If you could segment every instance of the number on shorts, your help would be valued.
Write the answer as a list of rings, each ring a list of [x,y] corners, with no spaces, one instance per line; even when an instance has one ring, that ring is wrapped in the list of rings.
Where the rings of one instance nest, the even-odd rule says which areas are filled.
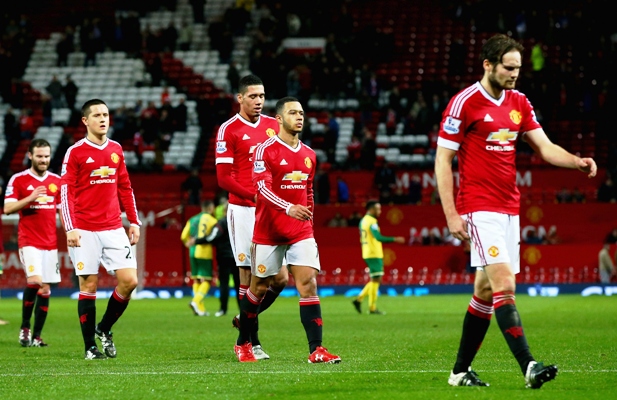
[[[125,246],[125,247],[127,250],[126,260],[127,259],[131,259],[132,257],[131,252],[131,248],[129,246]]]

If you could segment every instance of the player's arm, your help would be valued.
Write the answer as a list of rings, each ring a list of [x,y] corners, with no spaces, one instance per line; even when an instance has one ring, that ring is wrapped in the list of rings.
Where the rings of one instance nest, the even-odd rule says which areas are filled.
[[[402,237],[395,237],[385,236],[381,234],[379,228],[377,224],[374,224],[370,226],[370,231],[374,238],[378,241],[384,243],[390,243],[394,242],[399,243],[404,243],[404,238]]]
[[[194,240],[194,244],[208,244],[213,242],[223,235],[223,233],[218,224],[213,227],[213,228],[211,232],[207,235],[202,237],[195,238]]]
[[[448,224],[448,228],[451,234],[458,239],[463,240],[470,240],[467,231],[467,224],[458,213],[455,206],[454,197],[454,182],[452,168],[452,163],[457,151],[438,145],[435,160],[435,175],[437,182],[437,187],[446,219]]]
[[[237,196],[248,200],[255,201],[255,194],[251,187],[245,187],[241,185],[235,180],[232,177],[232,163],[220,162],[217,160],[216,168],[218,185],[224,190]]]
[[[8,215],[17,212],[35,200],[41,195],[46,194],[46,186],[38,186],[27,196],[19,200],[14,197],[5,196],[4,207],[3,212]],[[13,193],[14,189],[10,183],[7,187],[7,194]]]
[[[524,136],[524,140],[529,143],[533,150],[542,157],[542,159],[551,164],[556,166],[575,169],[587,173],[589,178],[595,177],[597,170],[596,162],[591,158],[582,158],[570,153],[555,143],[551,142],[542,128],[537,128],[527,132]]]
[[[78,168],[75,159],[70,157],[70,152],[67,152],[63,161],[60,186],[61,200],[61,209],[62,219],[67,238],[67,247],[80,247],[80,240],[81,236],[79,231],[74,224],[74,196],[73,191],[76,185]]]
[[[313,222],[313,215],[315,211],[314,206],[314,178],[316,171],[316,160],[314,157],[312,161],[312,169],[309,174],[307,181],[307,208],[312,212],[311,218],[311,222]]]
[[[191,220],[187,221],[181,233],[180,239],[182,242],[186,247],[190,247],[190,244],[189,246],[188,242],[190,238],[190,221]]]

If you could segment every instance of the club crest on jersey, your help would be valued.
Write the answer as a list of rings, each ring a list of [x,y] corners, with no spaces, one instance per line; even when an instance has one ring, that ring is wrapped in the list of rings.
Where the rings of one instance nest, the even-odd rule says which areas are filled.
[[[217,141],[216,144],[216,152],[219,153],[223,153],[227,151],[226,144],[226,142],[224,141]]]
[[[111,155],[111,159],[113,163],[118,163],[119,159],[119,155],[115,153],[112,153]]]
[[[458,119],[448,116],[444,122],[443,125],[443,131],[451,135],[460,133],[459,132],[459,128],[462,121]]]
[[[312,166],[312,162],[310,158],[308,157],[306,157],[304,161],[304,165],[305,164],[307,168],[311,168]]]
[[[266,131],[266,133],[268,137],[272,137],[276,135],[276,133],[272,128],[268,128]]]
[[[48,188],[49,188],[50,192],[54,193],[57,192],[58,188],[57,187],[53,182],[52,184],[50,184]]]
[[[512,110],[509,114],[510,118],[512,121],[514,123],[518,125],[520,124],[522,120],[522,113],[516,110]]]
[[[265,171],[266,170],[264,161],[260,160],[254,162],[254,172],[257,173],[261,173]]]

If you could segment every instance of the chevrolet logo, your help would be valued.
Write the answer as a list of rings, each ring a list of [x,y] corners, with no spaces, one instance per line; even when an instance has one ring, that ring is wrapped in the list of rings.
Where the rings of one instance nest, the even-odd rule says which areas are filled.
[[[36,202],[40,204],[46,204],[54,201],[54,198],[50,196],[44,195],[43,195],[36,198],[35,201]]]
[[[511,141],[515,141],[517,137],[517,132],[510,132],[509,129],[499,129],[499,131],[490,133],[486,140],[489,141],[496,141],[500,143],[498,144],[508,144],[510,140]]]
[[[302,171],[293,171],[293,172],[285,174],[283,178],[283,180],[289,180],[294,183],[300,183],[307,180],[309,175],[309,174],[301,172]]]
[[[97,176],[103,178],[105,178],[112,175],[115,175],[116,171],[116,168],[110,168],[107,166],[103,166],[100,168],[92,171],[91,175],[89,176]]]

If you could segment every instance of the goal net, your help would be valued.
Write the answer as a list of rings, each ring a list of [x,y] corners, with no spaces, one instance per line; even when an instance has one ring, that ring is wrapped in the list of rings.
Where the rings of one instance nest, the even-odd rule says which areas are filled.
[[[2,215],[2,236],[4,247],[3,273],[0,277],[0,287],[7,289],[20,289],[24,287],[25,277],[18,253],[18,228],[19,214]],[[57,216],[58,261],[62,280],[58,286],[60,288],[77,288],[74,268],[69,258],[66,241],[66,235],[60,221]],[[137,263],[138,284],[137,291],[143,289],[146,256],[147,224],[143,224],[140,229],[140,240],[133,248]],[[99,289],[115,288],[116,281],[114,276],[107,274],[106,270],[101,266],[99,270]],[[126,230],[130,225],[125,213],[122,213],[123,224]]]

